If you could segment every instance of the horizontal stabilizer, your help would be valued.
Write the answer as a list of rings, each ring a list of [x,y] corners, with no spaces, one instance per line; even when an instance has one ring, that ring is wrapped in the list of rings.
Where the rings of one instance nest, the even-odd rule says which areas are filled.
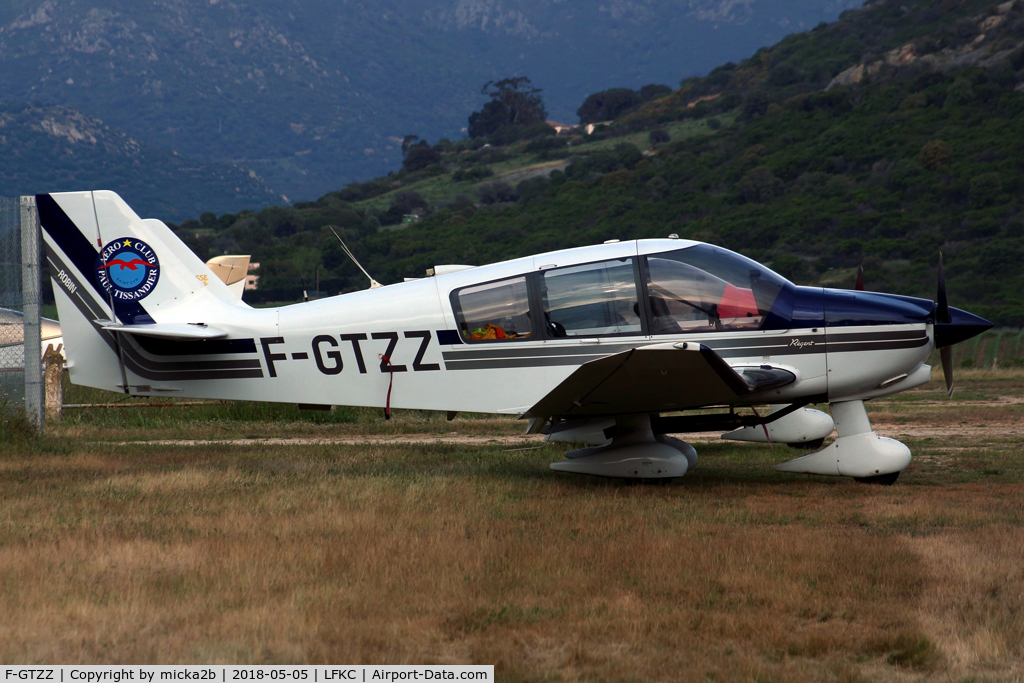
[[[658,344],[634,349],[589,362],[581,366],[530,409],[524,416],[537,418],[606,416],[686,410],[703,406],[729,403],[754,391],[753,383],[731,367],[712,348],[696,343]]]
[[[227,336],[227,332],[202,324],[176,323],[137,324],[125,325],[109,323],[101,324],[102,329],[107,331],[162,338],[189,340],[219,339]]]

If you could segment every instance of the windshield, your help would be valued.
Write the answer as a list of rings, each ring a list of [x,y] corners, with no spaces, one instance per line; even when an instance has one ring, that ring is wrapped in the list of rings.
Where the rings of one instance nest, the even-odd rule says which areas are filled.
[[[647,257],[647,286],[652,319],[652,334],[759,329],[785,283],[785,279],[752,260],[722,248],[709,245],[697,246]]]

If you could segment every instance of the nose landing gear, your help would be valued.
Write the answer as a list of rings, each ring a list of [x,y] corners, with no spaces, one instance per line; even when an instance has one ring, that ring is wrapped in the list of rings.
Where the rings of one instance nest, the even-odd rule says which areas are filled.
[[[779,464],[775,468],[780,471],[837,476],[848,476],[862,482],[888,485],[894,483],[900,472],[908,466],[911,460],[910,450],[899,441],[878,436],[872,429],[862,400],[830,403],[838,438],[823,450]]]

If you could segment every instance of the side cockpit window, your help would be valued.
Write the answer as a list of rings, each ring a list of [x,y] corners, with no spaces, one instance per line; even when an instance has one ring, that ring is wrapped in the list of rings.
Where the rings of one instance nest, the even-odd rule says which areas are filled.
[[[651,330],[653,334],[664,334],[734,330],[755,330],[760,328],[785,282],[782,278],[753,261],[727,250],[707,245],[699,245],[694,247],[647,257],[646,280],[651,316]]]
[[[543,271],[541,279],[541,299],[549,337],[595,336],[618,334],[641,334],[641,325],[633,258],[624,258]]]
[[[531,338],[532,333],[526,277],[521,276],[489,283],[462,288],[452,293],[451,297],[458,326],[462,338],[467,342],[508,341]]]

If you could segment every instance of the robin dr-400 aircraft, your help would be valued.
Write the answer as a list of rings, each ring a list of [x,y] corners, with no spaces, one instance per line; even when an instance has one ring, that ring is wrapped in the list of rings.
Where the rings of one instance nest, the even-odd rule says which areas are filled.
[[[592,446],[569,452],[552,469],[612,477],[650,479],[679,477],[697,464],[696,450],[671,434],[719,429],[725,438],[820,447],[835,428],[838,437],[824,449],[777,465],[782,471],[853,477],[868,482],[892,483],[912,458],[905,444],[874,434],[863,401],[915,388],[929,381],[931,349],[939,348],[951,392],[951,346],[992,327],[987,321],[947,305],[940,262],[938,302],[888,294],[797,286],[749,258],[709,244],[674,238],[609,243],[542,254],[484,266],[438,266],[431,277],[273,309],[251,309],[160,221],[140,218],[115,193],[98,191],[37,195],[37,204],[73,383],[132,394],[394,408],[510,414],[529,419],[528,431]],[[828,401],[832,416],[805,406]],[[770,412],[757,414],[756,405],[771,404]]]

